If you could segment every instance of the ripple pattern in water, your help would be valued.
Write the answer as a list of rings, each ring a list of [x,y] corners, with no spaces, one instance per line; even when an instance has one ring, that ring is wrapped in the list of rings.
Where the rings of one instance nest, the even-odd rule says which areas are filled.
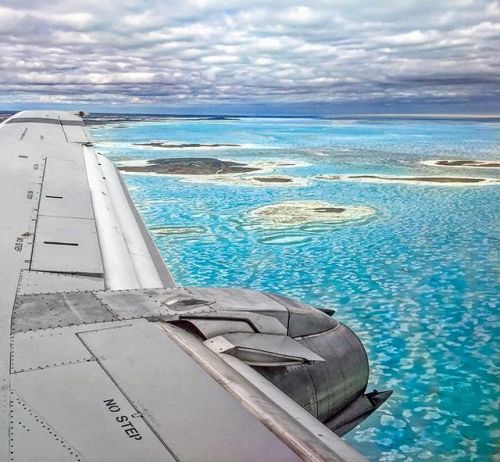
[[[125,176],[135,202],[150,229],[176,227],[204,232],[154,234],[161,252],[179,284],[203,286],[241,286],[278,292],[317,305],[337,307],[337,316],[359,335],[368,351],[371,367],[370,388],[395,389],[392,398],[377,412],[347,436],[348,441],[373,461],[446,461],[492,460],[499,436],[498,411],[498,246],[499,186],[446,188],[442,186],[309,181],[306,186],[293,188],[253,188],[202,183],[184,183],[175,178]],[[232,143],[248,146],[240,149],[196,151],[195,155],[248,161],[285,159],[301,162],[302,166],[274,172],[312,179],[316,175],[348,174],[409,175],[444,175],[443,170],[420,164],[420,160],[449,158],[499,159],[499,127],[493,124],[468,122],[340,122],[309,120],[247,119],[226,121],[177,121],[130,124],[119,130],[110,126],[93,131],[94,138],[105,143],[99,149],[113,157],[135,159],[192,156],[192,151],[170,149],[166,152],[134,147],[132,143],[160,140],[199,143]],[[295,200],[316,200],[377,209],[376,217],[366,222],[337,225],[312,224],[281,230],[257,226],[248,220],[248,211],[271,203]],[[456,168],[450,175],[473,176],[478,173]],[[481,176],[495,177],[495,171],[483,171]]]

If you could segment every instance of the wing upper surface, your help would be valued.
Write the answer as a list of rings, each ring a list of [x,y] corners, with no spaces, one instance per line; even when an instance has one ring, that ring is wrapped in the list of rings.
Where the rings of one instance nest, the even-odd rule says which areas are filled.
[[[56,111],[24,111],[0,125],[0,151],[3,166],[0,170],[0,201],[2,217],[0,231],[0,460],[28,461],[35,460],[206,461],[365,460],[277,389],[265,395],[243,368],[240,373],[226,360],[164,320],[182,320],[171,306],[181,306],[184,289],[176,288],[111,163],[88,148],[90,137],[78,115]],[[261,309],[251,293],[241,291],[238,299],[216,290],[205,292],[219,301],[224,312],[253,303],[257,314],[249,315],[257,329],[269,309],[277,311],[269,334],[280,334],[288,312],[268,297]],[[196,313],[214,312],[213,301],[200,301],[200,307],[189,306],[196,326]]]

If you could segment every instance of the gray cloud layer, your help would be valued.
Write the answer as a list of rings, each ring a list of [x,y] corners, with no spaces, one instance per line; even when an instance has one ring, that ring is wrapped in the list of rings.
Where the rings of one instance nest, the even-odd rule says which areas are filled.
[[[216,0],[124,0],[57,0],[50,2],[31,0],[2,0],[0,4],[0,103],[82,103],[124,106],[186,107],[218,104],[351,104],[377,101],[398,102],[463,103],[499,99],[499,73],[500,4],[496,1],[445,0],[364,1],[360,0],[319,0],[299,3],[291,0],[234,0],[227,2]]]

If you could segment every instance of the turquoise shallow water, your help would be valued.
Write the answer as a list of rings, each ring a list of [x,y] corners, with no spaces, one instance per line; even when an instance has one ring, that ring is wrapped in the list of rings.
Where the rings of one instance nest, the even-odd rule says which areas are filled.
[[[150,229],[174,226],[193,228],[186,234],[153,235],[178,284],[202,286],[242,286],[282,293],[315,305],[336,307],[336,317],[354,329],[367,349],[371,365],[370,388],[395,390],[385,406],[347,436],[347,440],[371,460],[439,460],[448,461],[493,460],[499,435],[498,414],[498,247],[499,185],[454,187],[409,184],[315,181],[311,177],[321,174],[358,173],[402,175],[454,175],[495,177],[495,170],[447,169],[423,166],[421,160],[445,158],[500,159],[500,127],[492,123],[438,121],[336,121],[305,119],[247,119],[237,120],[174,120],[112,125],[92,129],[99,150],[116,160],[203,156],[247,162],[274,160],[300,162],[298,167],[283,167],[275,172],[309,179],[309,184],[299,187],[259,187],[180,182],[178,177],[125,176],[133,198]],[[324,226],[304,226],[282,230],[257,226],[247,214],[254,208],[281,201],[313,199],[348,205],[367,205],[377,210],[376,216],[367,222]],[[178,143],[237,143],[241,148],[179,149],[140,148],[132,144],[156,140]]]

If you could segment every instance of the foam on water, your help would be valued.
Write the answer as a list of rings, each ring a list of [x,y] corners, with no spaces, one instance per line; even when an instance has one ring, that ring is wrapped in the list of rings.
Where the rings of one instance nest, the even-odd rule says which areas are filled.
[[[261,187],[252,189],[235,184],[187,183],[170,176],[125,176],[125,180],[148,227],[167,230],[153,235],[178,284],[204,286],[242,286],[282,293],[318,306],[336,306],[336,316],[359,335],[368,351],[371,367],[370,388],[395,390],[388,403],[347,436],[347,440],[371,460],[390,461],[444,460],[449,461],[492,460],[498,438],[498,317],[498,236],[494,223],[500,211],[499,186],[494,184],[448,188],[395,182],[311,181],[293,188]],[[138,123],[127,123],[127,128],[104,127],[92,131],[100,150],[115,159],[148,159],[194,155],[181,149],[155,150],[134,147],[133,143],[162,139],[204,144],[227,143],[253,146],[249,148],[196,150],[196,154],[249,163],[266,160],[287,159],[300,165],[274,168],[272,174],[306,178],[324,175],[443,176],[443,168],[424,165],[420,162],[435,159],[500,159],[499,126],[485,122],[407,121],[326,121],[307,119],[244,119],[223,121],[199,120]],[[256,224],[248,212],[273,203],[310,200],[367,207],[378,210],[373,219],[336,226],[312,223],[279,230]],[[471,177],[471,169],[456,168],[452,174]],[[207,231],[182,234],[171,231],[176,228]],[[480,176],[494,178],[499,172],[482,170]]]

